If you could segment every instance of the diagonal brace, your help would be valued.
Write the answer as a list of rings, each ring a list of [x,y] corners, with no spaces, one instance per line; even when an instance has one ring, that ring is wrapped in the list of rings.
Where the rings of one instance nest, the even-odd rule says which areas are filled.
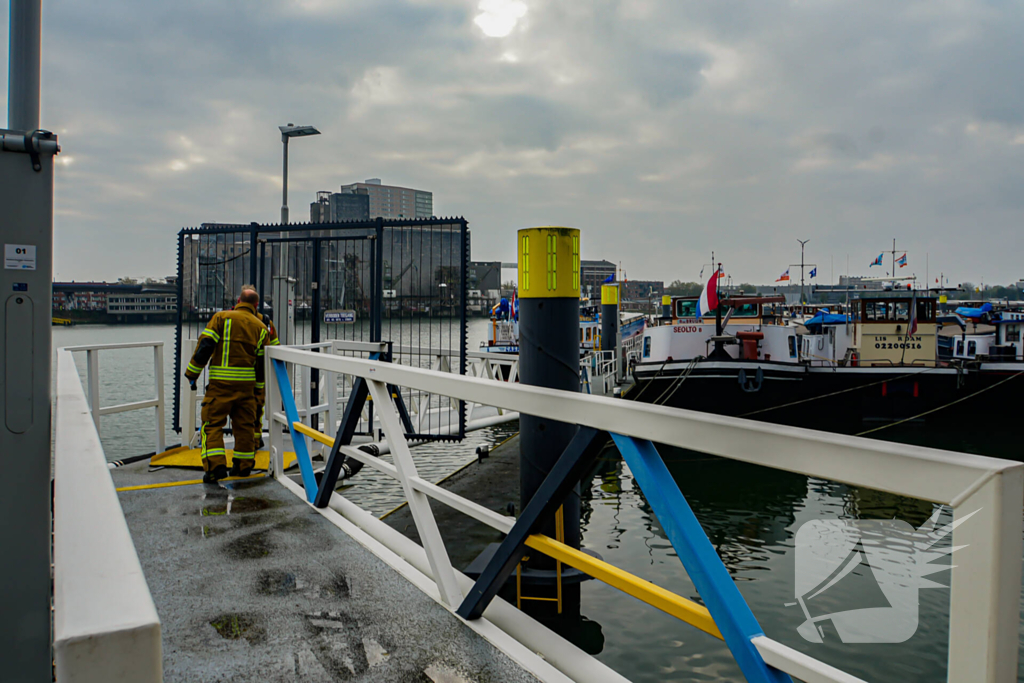
[[[768,665],[751,641],[753,637],[765,635],[759,624],[693,512],[654,445],[648,440],[612,434],[612,438],[660,523],[746,679],[751,683],[792,683],[789,675]]]
[[[288,425],[300,470],[302,480],[308,502],[312,502],[317,494],[318,490],[311,459],[304,436],[296,431],[293,424],[299,421],[299,417],[285,363],[279,360],[273,359],[273,366],[280,394],[288,421]]]
[[[369,392],[367,382],[361,377],[355,377],[346,407],[336,434],[333,445],[324,470],[322,474],[314,506],[322,509],[327,507],[333,493],[346,456],[340,452],[340,447],[350,445],[356,429]],[[381,353],[372,353],[368,360],[379,360]]]
[[[607,441],[607,433],[588,427],[580,427],[517,520],[472,588],[464,599],[457,612],[459,616],[470,620],[479,618],[512,573],[527,551],[525,541],[543,521],[555,512],[592,464]]]

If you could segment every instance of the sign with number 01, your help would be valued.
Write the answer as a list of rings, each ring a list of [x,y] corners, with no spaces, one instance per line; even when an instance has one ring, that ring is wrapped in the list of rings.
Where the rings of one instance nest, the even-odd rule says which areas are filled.
[[[5,244],[5,269],[26,270],[36,270],[36,245]]]

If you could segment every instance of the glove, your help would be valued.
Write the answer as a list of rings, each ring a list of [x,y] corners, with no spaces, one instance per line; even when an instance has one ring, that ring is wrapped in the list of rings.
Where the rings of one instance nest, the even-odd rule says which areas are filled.
[[[195,378],[190,378],[186,377],[186,379],[188,379],[190,387],[193,392],[197,391],[197,387],[196,380]]]

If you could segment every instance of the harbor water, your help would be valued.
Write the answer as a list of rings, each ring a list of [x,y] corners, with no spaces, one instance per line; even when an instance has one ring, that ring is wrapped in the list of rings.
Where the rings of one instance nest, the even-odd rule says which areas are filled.
[[[809,520],[862,519],[901,519],[918,528],[934,511],[933,504],[676,449],[662,449],[666,464],[768,636],[873,683],[945,680],[948,627],[948,590],[940,587],[919,591],[919,626],[914,636],[901,644],[843,644],[834,632],[826,631],[823,644],[807,643],[796,630],[806,617],[795,603],[795,537],[800,525]],[[588,621],[580,645],[637,683],[744,680],[723,643],[601,583],[592,580],[583,585],[582,611]],[[584,487],[583,544],[614,565],[691,599],[700,599],[629,470],[612,446],[604,453],[595,477]],[[944,432],[905,425],[877,432],[876,437],[900,442],[1021,460],[1016,442],[958,424],[954,411]],[[174,326],[78,326],[53,329],[54,347],[101,343],[164,340],[168,445],[181,440],[170,430],[174,360]],[[153,397],[152,352],[148,349],[132,349],[101,354],[101,398],[104,405],[149,399]],[[474,459],[476,445],[500,443],[518,427],[513,423],[471,433],[462,444],[423,445],[413,450],[422,477],[436,481]],[[101,437],[109,460],[152,451],[154,439],[152,410],[104,416]],[[397,484],[366,467],[343,494],[379,516],[403,500]],[[829,597],[832,612],[864,606],[876,598],[865,584],[852,583]],[[470,320],[469,348],[474,351],[485,334],[486,320]],[[77,354],[81,376],[85,377],[85,354]],[[948,583],[947,572],[928,577],[940,583]],[[949,522],[949,510],[943,510],[939,521]],[[1024,682],[1024,665],[1017,679]]]

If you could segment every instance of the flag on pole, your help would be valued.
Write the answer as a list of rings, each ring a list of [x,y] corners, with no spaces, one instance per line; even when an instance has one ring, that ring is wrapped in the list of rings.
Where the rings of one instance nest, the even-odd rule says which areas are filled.
[[[814,278],[816,277],[816,267],[810,271],[809,277],[813,279]]]
[[[907,266],[907,255],[905,252],[900,258],[896,259],[896,264],[901,268]]]
[[[697,317],[701,317],[709,314],[713,312],[718,308],[719,302],[717,291],[717,282],[718,278],[716,272],[710,278],[702,290],[697,306]]]
[[[776,282],[785,281],[789,281],[790,279],[789,269],[788,269],[778,278],[777,278]]]
[[[917,331],[918,327],[917,308],[916,295],[912,298],[910,317],[908,328],[908,335],[914,335]]]
[[[613,273],[614,274],[608,276],[602,283],[606,284],[614,282],[615,278],[615,274]]]
[[[883,254],[880,253],[878,257],[871,263],[870,263],[869,267],[877,266],[881,266],[883,263]]]
[[[719,279],[726,277],[724,271],[725,270],[720,267],[717,272],[718,276]]]

